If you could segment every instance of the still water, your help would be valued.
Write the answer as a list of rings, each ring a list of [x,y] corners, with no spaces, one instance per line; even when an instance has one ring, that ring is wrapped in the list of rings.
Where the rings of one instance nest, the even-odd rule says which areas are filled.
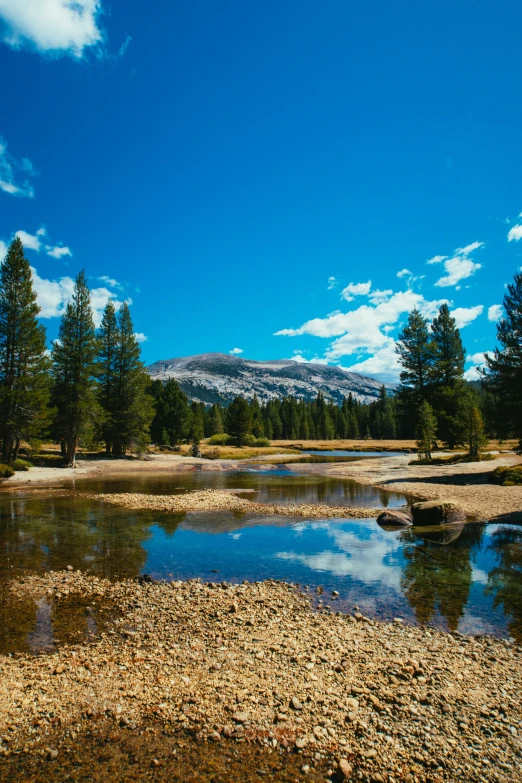
[[[52,604],[11,596],[7,582],[30,573],[64,569],[68,565],[99,576],[134,578],[144,573],[167,579],[192,577],[222,581],[280,579],[325,589],[322,600],[334,610],[351,611],[356,605],[366,615],[386,619],[399,616],[412,623],[432,624],[466,633],[490,633],[522,640],[522,528],[510,525],[472,525],[453,529],[451,534],[408,529],[391,531],[381,529],[374,520],[312,520],[211,512],[180,514],[122,509],[72,495],[48,496],[19,493],[15,495],[0,494],[0,651],[52,649],[54,644],[86,637],[111,618],[108,607],[87,605],[72,595]],[[132,491],[165,491],[165,482],[174,482],[181,492],[193,487],[195,476],[132,479]],[[288,478],[299,498],[310,499],[319,489],[294,476]],[[77,482],[102,491],[131,489],[125,481]],[[213,480],[237,487],[240,480],[255,481],[255,475],[211,474]],[[274,500],[274,492],[287,498],[274,475],[272,488],[252,486],[265,499]],[[338,499],[338,489],[327,483],[322,496]],[[334,589],[341,594],[334,602],[327,595]],[[358,487],[362,493],[372,488]],[[348,487],[344,493],[356,492]]]
[[[209,488],[222,490],[239,489],[246,491],[244,497],[266,504],[322,504],[339,506],[388,507],[397,507],[411,501],[410,497],[400,493],[389,492],[369,485],[362,485],[352,480],[316,475],[298,474],[283,466],[275,466],[271,469],[262,465],[250,466],[243,469],[230,471],[196,470],[169,472],[152,476],[143,473],[105,480],[101,478],[77,480],[74,487],[80,491],[100,493],[141,492],[151,494],[177,494]]]

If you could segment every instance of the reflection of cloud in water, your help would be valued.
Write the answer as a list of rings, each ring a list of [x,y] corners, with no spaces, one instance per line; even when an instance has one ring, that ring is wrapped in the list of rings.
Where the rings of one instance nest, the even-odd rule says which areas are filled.
[[[315,571],[326,571],[338,576],[347,576],[364,583],[379,583],[398,592],[401,592],[400,577],[401,571],[398,563],[394,562],[393,553],[401,549],[401,543],[398,537],[381,534],[370,528],[368,538],[362,539],[354,533],[326,523],[321,523],[320,527],[325,529],[329,537],[333,539],[338,551],[327,550],[314,554],[301,554],[293,551],[276,553],[276,558],[300,563]],[[318,525],[314,524],[316,530]]]
[[[486,584],[488,583],[488,576],[486,572],[479,568],[473,567],[472,570],[472,581],[477,583]]]
[[[229,534],[232,539],[237,540],[241,538],[241,533],[237,533],[233,534]]]
[[[468,612],[460,621],[458,627],[459,632],[466,635],[490,635],[494,636],[498,634],[499,628],[498,622],[488,620],[483,617],[474,615]]]

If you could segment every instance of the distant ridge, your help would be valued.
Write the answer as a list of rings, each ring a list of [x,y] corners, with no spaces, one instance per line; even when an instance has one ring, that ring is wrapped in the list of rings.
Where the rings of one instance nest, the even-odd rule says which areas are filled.
[[[382,383],[372,378],[331,366],[314,363],[303,363],[292,360],[255,361],[220,353],[208,353],[192,356],[160,360],[149,366],[147,370],[152,379],[165,381],[171,378],[175,379],[189,399],[209,404],[218,403],[227,404],[239,395],[251,399],[255,393],[261,402],[290,395],[306,399],[314,399],[321,390],[326,397],[338,403],[351,392],[360,402],[371,402],[377,398]]]

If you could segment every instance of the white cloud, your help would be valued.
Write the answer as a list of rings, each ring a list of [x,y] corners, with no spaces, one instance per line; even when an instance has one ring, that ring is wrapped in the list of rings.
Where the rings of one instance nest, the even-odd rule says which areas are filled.
[[[316,356],[310,359],[305,358],[300,352],[294,352],[294,354],[290,359],[299,363],[312,363],[326,365],[328,364],[328,359],[322,358]]]
[[[8,250],[8,247],[6,243],[2,240],[0,240],[0,263],[3,262]]]
[[[375,351],[373,355],[350,366],[341,368],[349,371],[364,374],[378,379],[384,382],[388,382],[392,383],[397,381],[399,377],[401,369],[396,351],[396,342],[392,338],[387,337],[383,345]]]
[[[473,366],[470,367],[465,371],[464,376],[466,380],[471,381],[480,379],[482,377],[480,370],[484,367],[485,363],[485,352],[479,352],[472,355],[468,355],[466,358],[466,363],[471,362]]]
[[[238,355],[243,353],[243,349],[237,348],[237,347],[232,349],[228,352],[232,355]]]
[[[465,327],[479,316],[481,315],[484,309],[483,304],[468,308],[460,307],[451,311],[451,316],[456,320],[456,325],[459,329]]]
[[[430,265],[440,263],[445,260],[448,256],[441,255],[437,255],[426,261],[428,262],[425,262]]]
[[[397,273],[397,277],[400,278],[407,277],[412,275],[412,273],[409,269],[405,268],[404,268],[398,272]]]
[[[74,288],[74,279],[68,276],[64,276],[55,280],[41,278],[34,267],[31,267],[34,288],[37,294],[37,300],[41,309],[40,318],[47,318],[60,317],[63,313],[68,302],[72,296]],[[109,298],[113,301],[117,311],[123,303],[116,299],[116,294],[105,288],[96,288],[91,290],[91,304],[95,326],[99,327],[101,323],[103,310]],[[125,300],[130,304],[132,300]]]
[[[12,195],[32,198],[34,195],[34,190],[29,180],[35,176],[35,172],[32,163],[26,158],[18,160],[11,155],[7,149],[7,143],[4,138],[0,136],[0,190]],[[4,0],[0,0],[0,10],[2,1]]]
[[[74,285],[74,280],[70,277],[63,277],[57,280],[49,280],[44,278],[40,278],[35,268],[31,268],[34,288],[37,294],[38,303],[41,309],[40,317],[45,318],[49,318],[61,316],[67,303],[72,296]]]
[[[371,287],[371,280],[365,283],[349,283],[343,290],[341,294],[341,298],[347,301],[352,301],[355,296],[367,295],[370,291]]]
[[[503,308],[501,304],[490,305],[487,312],[489,322],[497,322],[502,318],[503,314]]]
[[[512,241],[514,240],[518,242],[522,237],[522,224],[515,224],[510,230],[507,235],[508,241]]]
[[[338,281],[337,280],[334,276],[330,276],[328,279],[328,287],[327,285],[328,290],[332,290],[334,288],[338,285]]]
[[[441,287],[456,286],[460,281],[473,275],[477,270],[481,268],[481,264],[472,261],[470,254],[484,245],[484,242],[474,242],[464,247],[456,248],[454,257],[448,258],[446,257],[444,261],[444,267],[447,274],[436,281],[435,285]],[[434,263],[433,258],[427,263]]]
[[[39,252],[41,248],[41,239],[42,234],[38,230],[36,235],[32,235],[27,232],[23,230],[16,231],[16,236],[21,240],[25,249],[35,250],[33,251]]]
[[[98,18],[101,11],[101,0],[0,0],[0,16],[5,23],[3,41],[13,48],[20,48],[27,45],[41,52],[70,55],[80,58],[87,47],[98,45],[102,42],[102,33],[98,25]]]
[[[68,248],[70,247],[58,245],[60,246],[46,246],[46,253],[50,256],[59,259],[65,256],[72,256],[72,251]]]
[[[46,254],[54,258],[59,259],[65,256],[72,256],[72,252],[69,247],[61,245],[55,245],[45,244],[45,238],[47,233],[45,227],[40,227],[34,235],[23,230],[19,230],[15,233],[21,240],[25,249],[34,251],[38,253],[44,249]]]
[[[394,292],[390,289],[385,290],[376,290],[370,293],[368,298],[371,303],[375,305],[382,303],[387,301]]]
[[[122,284],[117,281],[117,280],[106,275],[102,275],[97,278],[96,279],[104,283],[113,288],[116,288],[123,289],[123,288]]]
[[[134,335],[134,336],[138,343],[141,343],[147,341],[147,336],[143,333],[136,332]]]

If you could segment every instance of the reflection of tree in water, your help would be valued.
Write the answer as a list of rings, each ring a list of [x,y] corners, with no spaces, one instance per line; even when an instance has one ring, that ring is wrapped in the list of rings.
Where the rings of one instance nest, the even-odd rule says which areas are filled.
[[[42,573],[52,570],[63,570],[68,564],[84,572],[104,577],[137,577],[145,564],[148,555],[142,544],[150,536],[149,529],[152,520],[149,514],[134,513],[71,496],[51,497],[0,499],[0,648],[21,649],[28,634],[35,629],[36,608],[33,600],[12,596],[7,587],[11,580],[21,578],[27,572]],[[78,627],[86,621],[78,612]]]
[[[171,538],[175,533],[178,527],[184,520],[186,516],[186,512],[172,513],[173,512],[163,514],[155,520],[158,527],[162,529],[168,538]]]
[[[502,604],[506,616],[510,619],[508,626],[512,635],[518,642],[522,642],[522,529],[518,528],[501,527],[491,535],[491,543],[488,548],[494,552],[498,565],[489,572],[486,592],[494,597],[494,607],[498,608]]]
[[[451,530],[425,532],[419,535],[411,530],[404,531],[402,535],[405,545],[404,553],[405,561],[401,584],[407,598],[415,613],[417,620],[420,624],[427,624],[439,613],[445,619],[450,630],[456,630],[468,600],[472,579],[472,567],[471,560],[473,552],[480,544],[484,528],[480,525],[469,525],[464,527],[460,536],[452,541]]]

